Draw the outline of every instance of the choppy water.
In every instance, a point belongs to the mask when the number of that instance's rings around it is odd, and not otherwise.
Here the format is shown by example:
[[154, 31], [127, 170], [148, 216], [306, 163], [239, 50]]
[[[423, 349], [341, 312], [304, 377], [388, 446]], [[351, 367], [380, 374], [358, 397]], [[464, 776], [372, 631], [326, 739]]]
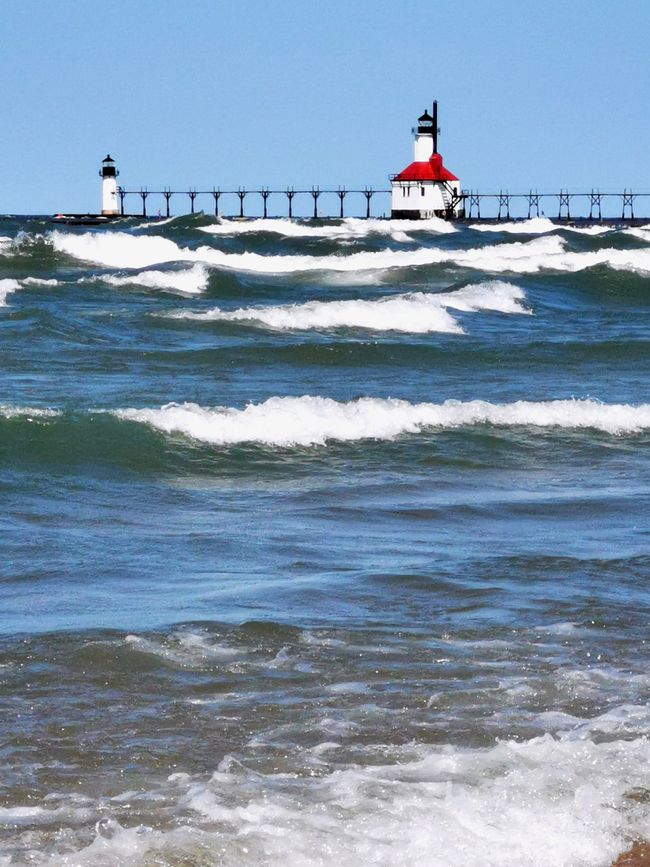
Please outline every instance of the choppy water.
[[430, 867], [594, 867], [606, 865], [634, 839], [650, 835], [649, 507], [650, 457], [650, 229], [562, 231], [545, 222], [459, 229], [443, 223], [223, 221], [198, 216], [110, 230], [70, 229], [38, 220], [0, 220], [0, 429], [2, 558], [0, 568], [0, 865], [420, 865]]

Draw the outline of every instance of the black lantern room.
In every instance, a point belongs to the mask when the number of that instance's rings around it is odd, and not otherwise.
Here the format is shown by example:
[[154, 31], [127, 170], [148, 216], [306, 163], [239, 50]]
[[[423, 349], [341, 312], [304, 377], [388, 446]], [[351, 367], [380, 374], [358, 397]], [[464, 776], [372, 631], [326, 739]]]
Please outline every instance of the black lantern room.
[[427, 134], [431, 135], [433, 132], [433, 118], [426, 109], [425, 111], [418, 119], [418, 125], [417, 130], [418, 134]]
[[116, 177], [119, 175], [119, 171], [117, 171], [115, 166], [115, 162], [109, 153], [102, 161], [102, 168], [99, 175], [103, 178]]

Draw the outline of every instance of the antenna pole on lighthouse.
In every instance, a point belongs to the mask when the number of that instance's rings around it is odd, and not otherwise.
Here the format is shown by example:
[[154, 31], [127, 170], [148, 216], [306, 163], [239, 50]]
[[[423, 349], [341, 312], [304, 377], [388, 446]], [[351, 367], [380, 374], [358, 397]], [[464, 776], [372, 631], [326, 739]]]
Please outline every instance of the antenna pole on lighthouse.
[[433, 147], [433, 153], [438, 153], [438, 104], [436, 99], [433, 102], [432, 116], [433, 120], [432, 125]]

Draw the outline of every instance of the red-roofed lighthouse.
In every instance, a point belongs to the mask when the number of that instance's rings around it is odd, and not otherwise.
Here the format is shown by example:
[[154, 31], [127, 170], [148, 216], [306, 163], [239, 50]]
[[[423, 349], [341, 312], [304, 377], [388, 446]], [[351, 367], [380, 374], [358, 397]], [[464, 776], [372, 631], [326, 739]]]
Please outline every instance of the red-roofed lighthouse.
[[433, 101], [433, 115], [425, 111], [418, 121], [414, 144], [414, 161], [401, 172], [391, 177], [392, 196], [391, 205], [391, 217], [399, 219], [424, 219], [436, 216], [446, 219], [456, 219], [464, 217], [463, 198], [458, 178], [445, 168], [437, 148], [438, 127], [437, 122], [437, 101]]

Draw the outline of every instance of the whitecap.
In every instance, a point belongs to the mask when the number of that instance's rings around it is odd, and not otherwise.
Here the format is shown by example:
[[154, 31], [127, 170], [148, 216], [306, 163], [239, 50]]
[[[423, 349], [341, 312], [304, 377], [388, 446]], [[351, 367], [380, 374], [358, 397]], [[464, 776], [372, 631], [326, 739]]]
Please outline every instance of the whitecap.
[[457, 231], [453, 224], [440, 218], [432, 218], [423, 221], [349, 218], [318, 224], [306, 221], [277, 218], [237, 220], [220, 218], [218, 222], [212, 225], [199, 227], [201, 231], [214, 235], [237, 235], [263, 233], [277, 234], [285, 237], [350, 239], [361, 238], [373, 234], [383, 234], [388, 235], [398, 242], [407, 242], [413, 239], [406, 233], [415, 231], [442, 234], [449, 234]]
[[119, 419], [146, 424], [167, 434], [177, 433], [208, 443], [219, 445], [253, 442], [276, 446], [323, 445], [329, 441], [356, 441], [366, 439], [390, 440], [403, 434], [416, 434], [428, 429], [450, 429], [475, 425], [522, 426], [539, 428], [591, 429], [613, 434], [634, 433], [650, 429], [650, 405], [603, 404], [593, 400], [518, 401], [506, 404], [497, 404], [479, 400], [464, 402], [448, 400], [441, 404], [427, 403], [412, 404], [404, 400], [365, 398], [345, 403], [322, 397], [304, 396], [300, 397], [273, 397], [260, 404], [250, 404], [243, 409], [223, 407], [205, 408], [194, 403], [168, 404], [158, 409], [129, 408], [113, 411]]
[[154, 219], [137, 224], [132, 227], [132, 231], [139, 231], [151, 229], [158, 229], [159, 227], [167, 225], [173, 222], [178, 218], [174, 216], [166, 218], [158, 219]]
[[61, 414], [58, 410], [46, 408], [23, 407], [11, 405], [0, 404], [0, 416], [6, 419], [23, 418], [27, 420], [32, 420], [38, 418], [52, 418]]
[[95, 277], [94, 279], [117, 287], [138, 286], [175, 292], [185, 295], [201, 294], [207, 286], [209, 275], [208, 269], [199, 263], [190, 268], [178, 270], [163, 271], [157, 270], [147, 270], [124, 275], [104, 275]]
[[612, 231], [611, 227], [595, 225], [581, 227], [569, 224], [557, 224], [545, 217], [534, 217], [526, 219], [486, 224], [474, 223], [470, 224], [471, 229], [482, 232], [488, 232], [531, 235], [540, 234], [545, 234], [558, 231], [567, 231], [581, 234], [597, 236]]
[[0, 279], [0, 307], [7, 306], [7, 299], [9, 295], [21, 288], [21, 284], [17, 280], [9, 278]]
[[635, 237], [647, 243], [650, 243], [650, 224], [638, 227], [632, 227], [624, 230], [624, 234]]
[[483, 310], [507, 313], [528, 313], [521, 303], [525, 296], [523, 290], [516, 286], [498, 281], [470, 285], [449, 293], [412, 293], [381, 298], [376, 300], [350, 299], [326, 302], [312, 301], [301, 304], [240, 308], [233, 311], [226, 311], [216, 307], [206, 311], [177, 311], [163, 315], [172, 318], [211, 321], [233, 321], [282, 330], [300, 329], [359, 328], [372, 330], [417, 333], [439, 332], [461, 334], [463, 330], [456, 320], [446, 311], [447, 307], [466, 312]]
[[44, 278], [28, 277], [21, 280], [22, 284], [28, 286], [35, 286], [52, 287], [60, 285], [60, 283], [57, 279], [51, 278]]
[[475, 231], [517, 234], [542, 234], [556, 231], [558, 227], [549, 219], [545, 217], [535, 217], [531, 218], [506, 222], [486, 223], [471, 223], [470, 228]]
[[416, 267], [434, 264], [449, 264], [496, 273], [535, 273], [545, 270], [564, 272], [575, 272], [599, 265], [646, 274], [650, 272], [650, 249], [620, 250], [610, 248], [584, 252], [567, 252], [564, 240], [557, 236], [542, 237], [523, 242], [519, 241], [468, 249], [449, 250], [433, 247], [424, 247], [408, 250], [383, 250], [321, 256], [301, 255], [265, 255], [251, 252], [231, 253], [205, 246], [194, 249], [179, 247], [174, 241], [158, 236], [137, 236], [120, 232], [73, 234], [55, 231], [49, 235], [56, 250], [86, 261], [96, 262], [109, 267], [144, 268], [158, 264], [176, 262], [199, 262], [216, 267], [257, 273], [280, 274], [307, 272], [339, 272], [380, 271], [390, 269]]

